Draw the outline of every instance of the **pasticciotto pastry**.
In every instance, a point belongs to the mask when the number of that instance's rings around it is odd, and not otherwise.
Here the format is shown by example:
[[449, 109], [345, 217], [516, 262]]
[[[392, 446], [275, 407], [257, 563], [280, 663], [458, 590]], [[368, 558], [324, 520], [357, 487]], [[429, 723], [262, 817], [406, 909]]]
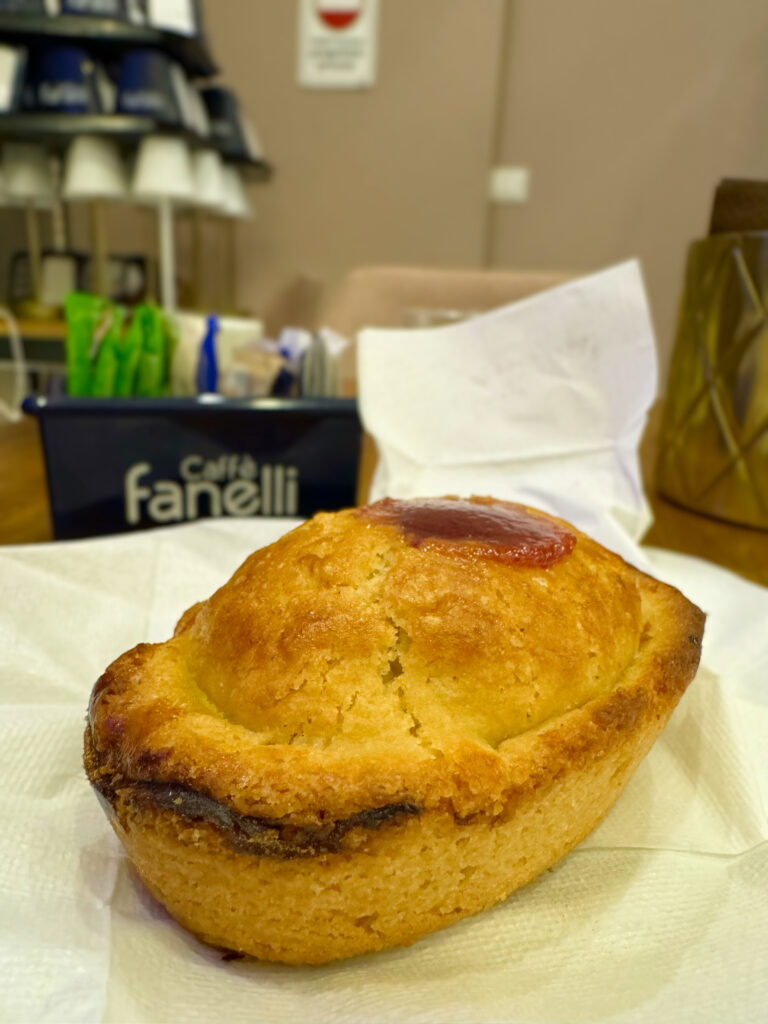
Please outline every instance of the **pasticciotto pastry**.
[[147, 887], [181, 924], [207, 943], [273, 961], [317, 963], [411, 941], [505, 898], [574, 848], [606, 814], [663, 727], [697, 668], [705, 616], [677, 591], [641, 573], [573, 527], [541, 512], [488, 498], [383, 501], [359, 509], [319, 515], [250, 557], [213, 597], [188, 609], [168, 643], [138, 646], [112, 663], [93, 689], [85, 738], [85, 767], [116, 832]]

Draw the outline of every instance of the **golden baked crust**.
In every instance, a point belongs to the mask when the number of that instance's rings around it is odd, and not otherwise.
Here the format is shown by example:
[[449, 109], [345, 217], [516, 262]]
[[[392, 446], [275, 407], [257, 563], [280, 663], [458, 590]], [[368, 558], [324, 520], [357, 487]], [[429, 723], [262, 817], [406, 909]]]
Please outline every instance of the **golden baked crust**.
[[506, 562], [475, 541], [458, 538], [424, 542], [377, 508], [320, 515], [248, 559], [223, 588], [183, 615], [173, 639], [162, 645], [140, 645], [112, 664], [93, 689], [86, 737], [86, 770], [107, 803], [112, 822], [148, 885], [182, 923], [208, 941], [270, 959], [311, 963], [410, 940], [502, 898], [566, 853], [600, 821], [665, 723], [698, 665], [704, 616], [677, 591], [639, 572], [566, 523], [490, 499], [472, 499], [472, 508], [532, 518], [545, 531], [544, 549]]

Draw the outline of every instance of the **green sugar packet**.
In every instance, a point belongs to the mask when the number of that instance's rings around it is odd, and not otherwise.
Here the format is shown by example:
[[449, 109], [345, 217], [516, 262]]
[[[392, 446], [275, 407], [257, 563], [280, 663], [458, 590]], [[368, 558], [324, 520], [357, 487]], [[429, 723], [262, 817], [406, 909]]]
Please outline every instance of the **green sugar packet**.
[[[99, 344], [92, 380], [92, 396], [97, 397], [111, 397], [117, 394], [117, 380], [120, 363], [118, 351], [122, 342], [123, 326], [126, 314], [124, 307], [106, 304], [101, 320], [97, 326], [97, 336], [103, 329], [103, 335]], [[94, 343], [98, 339], [94, 335]]]
[[89, 396], [92, 392], [93, 369], [91, 352], [98, 321], [103, 312], [105, 300], [85, 293], [73, 292], [68, 294], [65, 301], [65, 315], [67, 323], [66, 351], [67, 371], [67, 391], [70, 396]]
[[134, 315], [128, 328], [116, 344], [115, 351], [117, 362], [114, 390], [114, 394], [119, 397], [130, 397], [136, 393], [138, 373], [143, 350], [143, 331], [140, 319]]
[[160, 310], [153, 306], [145, 305], [137, 307], [133, 318], [139, 322], [142, 336], [142, 352], [139, 362], [135, 393], [142, 397], [158, 397], [164, 393], [166, 377], [167, 350], [163, 320]]

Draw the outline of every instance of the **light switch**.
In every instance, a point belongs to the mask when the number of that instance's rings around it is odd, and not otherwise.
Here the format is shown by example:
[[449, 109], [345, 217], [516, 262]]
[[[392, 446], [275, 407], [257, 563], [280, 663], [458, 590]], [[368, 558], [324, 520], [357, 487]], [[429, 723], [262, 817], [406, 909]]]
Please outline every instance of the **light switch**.
[[521, 166], [510, 166], [498, 166], [491, 169], [489, 181], [489, 199], [494, 202], [503, 203], [522, 203], [528, 201], [530, 188], [530, 173], [529, 168]]

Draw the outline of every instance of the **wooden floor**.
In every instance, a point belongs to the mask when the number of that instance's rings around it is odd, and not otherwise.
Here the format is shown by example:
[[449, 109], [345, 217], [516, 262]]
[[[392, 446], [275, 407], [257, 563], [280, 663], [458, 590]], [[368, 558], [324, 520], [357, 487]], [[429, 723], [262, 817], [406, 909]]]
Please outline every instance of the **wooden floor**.
[[[52, 540], [52, 534], [42, 451], [36, 421], [24, 418], [19, 424], [0, 423], [0, 544], [15, 544]], [[768, 532], [730, 525], [689, 512], [675, 506], [656, 495], [649, 489], [655, 520], [645, 539], [648, 544], [697, 556], [722, 565], [753, 581], [768, 586]], [[645, 478], [651, 480], [659, 418], [656, 412], [651, 418], [641, 452]], [[370, 471], [370, 459], [363, 471], [367, 475]]]

